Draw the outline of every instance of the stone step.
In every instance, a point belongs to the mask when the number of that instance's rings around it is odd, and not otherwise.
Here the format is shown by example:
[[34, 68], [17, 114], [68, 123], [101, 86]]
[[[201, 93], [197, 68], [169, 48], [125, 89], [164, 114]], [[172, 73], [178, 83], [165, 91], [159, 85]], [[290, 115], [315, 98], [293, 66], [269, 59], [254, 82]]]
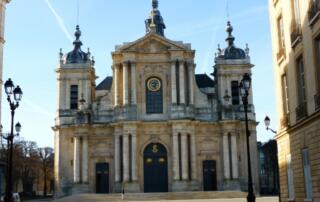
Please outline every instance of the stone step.
[[[214, 192], [179, 192], [157, 193], [131, 193], [125, 194], [125, 201], [144, 201], [167, 200], [180, 200], [189, 199], [187, 200], [194, 199], [208, 199], [231, 198], [245, 198], [247, 194], [243, 192], [237, 191], [218, 191]], [[73, 201], [80, 202], [84, 201], [89, 202], [87, 201], [100, 202], [107, 202], [111, 201], [114, 202], [118, 201], [122, 201], [122, 194], [78, 194], [80, 195], [75, 195], [63, 198], [55, 201], [62, 202], [66, 202]]]

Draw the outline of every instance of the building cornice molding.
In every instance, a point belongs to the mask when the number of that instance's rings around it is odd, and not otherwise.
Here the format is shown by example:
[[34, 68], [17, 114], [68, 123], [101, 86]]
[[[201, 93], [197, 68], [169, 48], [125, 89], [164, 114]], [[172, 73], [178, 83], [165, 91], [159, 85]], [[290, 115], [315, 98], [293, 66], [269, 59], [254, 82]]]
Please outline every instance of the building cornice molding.
[[276, 136], [275, 138], [278, 139], [285, 135], [295, 132], [305, 127], [314, 123], [314, 121], [319, 120], [320, 116], [320, 111], [316, 111], [316, 112], [309, 116], [304, 119], [303, 119], [292, 126], [289, 127], [285, 129], [279, 131]]

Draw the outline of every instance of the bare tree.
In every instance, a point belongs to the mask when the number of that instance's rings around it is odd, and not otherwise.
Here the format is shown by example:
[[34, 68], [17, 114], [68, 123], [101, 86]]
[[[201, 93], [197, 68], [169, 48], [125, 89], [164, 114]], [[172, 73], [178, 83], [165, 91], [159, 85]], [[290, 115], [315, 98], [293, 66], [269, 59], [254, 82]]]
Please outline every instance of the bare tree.
[[43, 195], [46, 196], [47, 194], [47, 184], [48, 174], [51, 169], [51, 168], [53, 165], [53, 149], [49, 147], [45, 147], [43, 148], [39, 148], [38, 150], [40, 158], [42, 164], [43, 180], [44, 185], [43, 192], [44, 190]]

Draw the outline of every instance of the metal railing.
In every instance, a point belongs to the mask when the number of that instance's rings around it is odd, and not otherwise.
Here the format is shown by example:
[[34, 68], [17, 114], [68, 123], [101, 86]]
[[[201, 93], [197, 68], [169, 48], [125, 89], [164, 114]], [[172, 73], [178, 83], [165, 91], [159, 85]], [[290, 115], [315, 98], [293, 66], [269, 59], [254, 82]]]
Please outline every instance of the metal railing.
[[301, 103], [301, 104], [297, 106], [296, 111], [296, 121], [298, 121], [307, 116], [307, 106], [306, 102], [305, 102]]
[[291, 46], [294, 47], [295, 47], [296, 44], [302, 40], [302, 30], [300, 25], [295, 22], [292, 23], [291, 34]]
[[314, 97], [315, 109], [316, 111], [320, 109], [320, 93], [317, 93]]
[[312, 23], [314, 22], [317, 17], [318, 19], [318, 17], [320, 13], [320, 0], [311, 0], [310, 5], [309, 12], [308, 10], [309, 22], [310, 24], [314, 24]]

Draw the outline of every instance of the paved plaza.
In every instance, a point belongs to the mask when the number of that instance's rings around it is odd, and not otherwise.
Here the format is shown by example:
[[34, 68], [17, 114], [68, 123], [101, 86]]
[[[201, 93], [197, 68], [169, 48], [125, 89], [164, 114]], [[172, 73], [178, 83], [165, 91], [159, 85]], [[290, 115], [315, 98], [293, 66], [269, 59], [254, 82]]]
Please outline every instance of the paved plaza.
[[[151, 200], [154, 202], [162, 202], [166, 201], [179, 202], [246, 202], [246, 199], [244, 198], [233, 198], [231, 199], [200, 199], [182, 200]], [[47, 200], [49, 199], [36, 200], [28, 201], [31, 202], [39, 202], [48, 201], [67, 202], [74, 202], [72, 201], [81, 202], [88, 202], [88, 200], [87, 198], [82, 198], [84, 199], [78, 198], [76, 199], [78, 200], [74, 200], [70, 198], [69, 199], [69, 200], [64, 199], [56, 200]], [[279, 201], [277, 197], [264, 197], [260, 198], [257, 198], [256, 202], [277, 202]], [[108, 200], [95, 200], [94, 197], [90, 200], [89, 201], [100, 202], [111, 202], [123, 201], [138, 202], [140, 201], [122, 200], [121, 199], [120, 195], [119, 198], [115, 200], [116, 199]]]

